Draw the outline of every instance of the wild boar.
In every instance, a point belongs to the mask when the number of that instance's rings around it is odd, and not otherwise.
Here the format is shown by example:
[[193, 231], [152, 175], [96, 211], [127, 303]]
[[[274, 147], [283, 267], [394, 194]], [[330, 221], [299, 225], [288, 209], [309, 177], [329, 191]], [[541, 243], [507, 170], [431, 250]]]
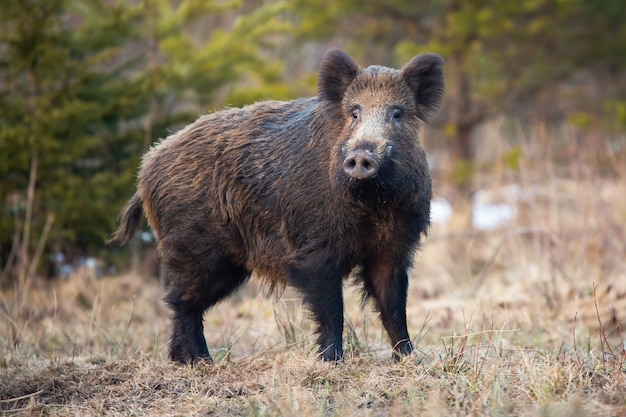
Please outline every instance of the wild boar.
[[374, 65], [363, 69], [344, 52], [334, 49], [327, 52], [320, 63], [317, 96], [285, 102], [267, 101], [206, 115], [152, 147], [143, 158], [138, 175], [138, 189], [121, 214], [121, 225], [112, 240], [125, 244], [134, 235], [144, 213], [157, 238], [160, 255], [172, 285], [165, 299], [173, 311], [173, 329], [169, 348], [171, 360], [187, 363], [210, 358], [203, 332], [203, 312], [244, 284], [254, 272], [272, 287], [295, 286], [317, 325], [320, 357], [330, 361], [342, 359], [343, 306], [342, 281], [351, 275], [362, 287], [365, 299], [372, 298], [392, 344], [395, 359], [413, 351], [406, 323], [408, 269], [430, 222], [431, 179], [426, 156], [417, 136], [421, 126], [437, 112], [444, 94], [443, 59], [432, 53], [415, 56], [399, 70]]

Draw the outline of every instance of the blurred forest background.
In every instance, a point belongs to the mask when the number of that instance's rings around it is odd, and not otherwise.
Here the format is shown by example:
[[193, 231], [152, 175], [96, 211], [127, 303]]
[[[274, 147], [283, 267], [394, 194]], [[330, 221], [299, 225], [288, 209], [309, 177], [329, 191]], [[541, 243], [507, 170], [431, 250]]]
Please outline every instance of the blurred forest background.
[[415, 54], [431, 50], [445, 57], [447, 92], [443, 111], [425, 135], [425, 146], [433, 158], [433, 167], [439, 186], [469, 197], [474, 190], [476, 172], [489, 172], [491, 165], [480, 160], [480, 151], [494, 145], [483, 141], [481, 127], [499, 120], [505, 148], [500, 165], [514, 169], [522, 151], [515, 139], [526, 129], [541, 128], [558, 133], [565, 125], [570, 135], [550, 135], [567, 150], [571, 142], [600, 138], [584, 149], [591, 153], [600, 146], [598, 165], [610, 177], [612, 165], [601, 157], [626, 154], [626, 1], [622, 0], [358, 0], [296, 0], [291, 1], [237, 0], [2, 0], [0, 8], [0, 285], [5, 287], [32, 277], [59, 274], [50, 265], [89, 257], [101, 260], [107, 273], [110, 267], [125, 268], [130, 264], [129, 250], [105, 245], [104, 241], [113, 231], [119, 209], [133, 193], [139, 159], [151, 144], [196, 119], [200, 114], [270, 98], [284, 100], [315, 94], [316, 69], [323, 52], [332, 45], [346, 50], [364, 66], [376, 63], [398, 68]]

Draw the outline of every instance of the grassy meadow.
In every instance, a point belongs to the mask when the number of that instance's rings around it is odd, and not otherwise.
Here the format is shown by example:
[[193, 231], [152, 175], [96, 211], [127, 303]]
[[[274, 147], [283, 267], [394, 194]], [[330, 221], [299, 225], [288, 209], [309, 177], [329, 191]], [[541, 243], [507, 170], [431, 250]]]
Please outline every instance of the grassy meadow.
[[[87, 415], [292, 416], [449, 416], [626, 416], [626, 354], [622, 326], [626, 313], [626, 153], [624, 139], [589, 133], [580, 136], [569, 130], [517, 132], [514, 141], [502, 141], [503, 129], [497, 122], [482, 132], [473, 189], [487, 190], [490, 201], [513, 205], [516, 216], [505, 225], [488, 231], [471, 228], [471, 204], [451, 184], [444, 157], [435, 160], [435, 195], [451, 200], [454, 215], [445, 223], [434, 224], [412, 269], [408, 306], [408, 324], [418, 352], [399, 363], [392, 362], [387, 337], [370, 305], [362, 306], [359, 290], [346, 281], [345, 362], [335, 365], [316, 360], [313, 327], [297, 295], [288, 290], [279, 298], [267, 296], [254, 279], [236, 295], [205, 314], [205, 336], [215, 363], [182, 366], [168, 362], [169, 312], [162, 300], [165, 293], [157, 279], [131, 273], [98, 280], [86, 272], [55, 282], [32, 281], [27, 290], [0, 292], [0, 415], [49, 416]], [[426, 136], [426, 146], [436, 158], [438, 152]]]

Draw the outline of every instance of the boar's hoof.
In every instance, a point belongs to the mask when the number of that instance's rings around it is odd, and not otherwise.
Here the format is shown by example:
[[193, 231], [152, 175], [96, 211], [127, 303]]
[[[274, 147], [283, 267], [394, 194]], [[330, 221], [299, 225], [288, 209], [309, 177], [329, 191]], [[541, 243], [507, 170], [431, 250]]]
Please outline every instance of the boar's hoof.
[[191, 335], [189, 334], [180, 336], [180, 333], [175, 330], [170, 345], [170, 360], [185, 364], [191, 364], [203, 361], [209, 362], [213, 362], [212, 358], [208, 351], [204, 337], [202, 333]]
[[401, 361], [405, 356], [412, 355], [414, 350], [411, 340], [406, 339], [398, 342], [394, 347], [392, 355], [392, 359], [395, 361]]
[[344, 357], [344, 353], [343, 350], [339, 350], [335, 348], [331, 345], [326, 349], [320, 351], [320, 355], [323, 360], [327, 362], [336, 362], [343, 361]]
[[358, 180], [362, 180], [369, 179], [377, 173], [379, 169], [379, 165], [375, 157], [369, 152], [363, 149], [358, 149], [348, 153], [343, 163], [343, 172], [351, 178]]
[[194, 352], [187, 350], [178, 349], [170, 351], [170, 359], [176, 362], [187, 365], [201, 362], [212, 363], [213, 359], [208, 352]]

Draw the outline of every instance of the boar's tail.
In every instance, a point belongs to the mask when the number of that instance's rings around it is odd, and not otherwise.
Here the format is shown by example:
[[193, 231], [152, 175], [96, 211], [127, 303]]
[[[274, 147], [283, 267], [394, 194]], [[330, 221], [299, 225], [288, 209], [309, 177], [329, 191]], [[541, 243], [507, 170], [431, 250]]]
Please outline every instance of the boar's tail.
[[115, 242], [124, 245], [134, 236], [136, 230], [139, 226], [142, 217], [143, 205], [142, 201], [138, 192], [136, 192], [134, 196], [130, 199], [120, 214], [120, 224], [118, 229], [112, 237], [106, 241], [107, 243], [111, 243]]

